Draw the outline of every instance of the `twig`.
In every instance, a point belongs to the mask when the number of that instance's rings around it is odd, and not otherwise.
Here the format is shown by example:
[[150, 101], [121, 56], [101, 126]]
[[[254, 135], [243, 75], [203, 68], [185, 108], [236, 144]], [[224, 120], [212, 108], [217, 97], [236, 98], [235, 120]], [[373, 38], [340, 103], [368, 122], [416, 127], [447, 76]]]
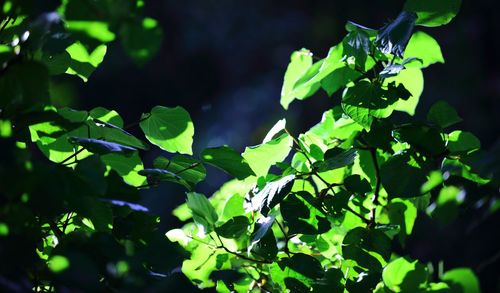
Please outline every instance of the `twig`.
[[[374, 197], [372, 202], [375, 204], [379, 204], [379, 196], [381, 184], [380, 170], [377, 158], [376, 148], [370, 148], [370, 152], [374, 166], [376, 175], [376, 185], [374, 193]], [[371, 214], [371, 224], [375, 224], [376, 207], [372, 209]]]
[[173, 173], [177, 175], [188, 170], [195, 168], [199, 165], [201, 164], [199, 162], [195, 162], [197, 163], [194, 163], [187, 167], [178, 171], [177, 171]]
[[[221, 245], [216, 248], [221, 248], [227, 252], [234, 255], [246, 260], [258, 263], [268, 264], [272, 264], [273, 262], [268, 260], [264, 260], [254, 259], [246, 256], [246, 255], [235, 252], [230, 250], [226, 247], [224, 245], [219, 235], [217, 233], [217, 238], [218, 238], [221, 244]], [[211, 234], [210, 237], [212, 237]]]
[[142, 122], [146, 120], [152, 116], [153, 115], [149, 114], [148, 115], [142, 118], [138, 121], [127, 125], [123, 127], [123, 130], [126, 130], [134, 127], [138, 125]]
[[[59, 163], [61, 165], [65, 165], [66, 161], [67, 162], [78, 155], [79, 154], [85, 149], [83, 148], [81, 148], [81, 149], [77, 151]], [[72, 162], [71, 164], [73, 164]]]
[[55, 223], [51, 222], [49, 222], [49, 225], [52, 230], [58, 239], [58, 240], [62, 239], [64, 235], [63, 231], [60, 230]]
[[347, 206], [346, 205], [345, 209], [350, 212], [357, 216], [358, 217], [366, 224], [370, 224], [371, 222], [371, 221], [365, 218], [359, 213], [352, 209], [351, 207]]
[[290, 257], [290, 251], [288, 245], [290, 239], [285, 231], [283, 226], [276, 220], [276, 222], [279, 228], [283, 234], [285, 239], [285, 246], [284, 250], [286, 254]]

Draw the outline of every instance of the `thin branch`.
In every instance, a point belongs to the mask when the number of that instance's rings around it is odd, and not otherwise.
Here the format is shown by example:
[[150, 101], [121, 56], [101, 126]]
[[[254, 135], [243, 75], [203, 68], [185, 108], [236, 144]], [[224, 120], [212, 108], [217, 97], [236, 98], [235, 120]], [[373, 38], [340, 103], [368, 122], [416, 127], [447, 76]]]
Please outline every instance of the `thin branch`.
[[157, 187], [159, 185], [158, 182], [154, 182], [152, 183], [148, 183], [135, 187], [138, 189], [142, 189], [150, 187]]
[[64, 236], [64, 234], [55, 223], [51, 222], [49, 222], [49, 225], [51, 229], [54, 233], [58, 239], [59, 240], [63, 238]]
[[[83, 148], [80, 149], [65, 159], [58, 164], [63, 165], [65, 165], [66, 161], [67, 162], [78, 155], [79, 154], [85, 149]], [[69, 163], [72, 164], [74, 163]]]
[[67, 217], [64, 223], [63, 222], [62, 231], [65, 235], [66, 232], [66, 229], [69, 224], [69, 222], [73, 215], [73, 212], [69, 212], [71, 213], [68, 213]]
[[146, 120], [152, 116], [153, 115], [149, 114], [148, 115], [142, 118], [138, 121], [127, 125], [123, 127], [123, 130], [127, 130], [134, 127], [138, 125], [142, 122]]
[[358, 217], [366, 224], [370, 224], [371, 222], [371, 221], [365, 218], [359, 213], [352, 209], [351, 207], [347, 206], [343, 209], [347, 209], [346, 210], [352, 213]]
[[201, 164], [199, 162], [195, 162], [197, 163], [194, 163], [187, 167], [178, 171], [177, 171], [173, 173], [177, 175], [188, 170], [195, 168]]
[[283, 234], [285, 239], [285, 246], [284, 250], [286, 254], [290, 257], [290, 251], [288, 245], [290, 239], [285, 231], [283, 226], [277, 220], [274, 222], [276, 222], [279, 228]]
[[254, 259], [246, 256], [246, 255], [235, 252], [230, 250], [226, 247], [224, 245], [219, 235], [217, 233], [217, 238], [218, 238], [221, 244], [221, 245], [216, 248], [221, 248], [227, 252], [234, 255], [246, 260], [258, 263], [268, 264], [272, 264], [273, 262], [268, 260], [264, 260]]
[[[374, 193], [373, 203], [375, 204], [379, 204], [379, 196], [381, 185], [380, 168], [378, 163], [377, 158], [376, 148], [370, 148], [370, 152], [374, 166], [376, 175], [376, 185]], [[375, 223], [376, 207], [372, 209], [371, 214], [371, 224]]]

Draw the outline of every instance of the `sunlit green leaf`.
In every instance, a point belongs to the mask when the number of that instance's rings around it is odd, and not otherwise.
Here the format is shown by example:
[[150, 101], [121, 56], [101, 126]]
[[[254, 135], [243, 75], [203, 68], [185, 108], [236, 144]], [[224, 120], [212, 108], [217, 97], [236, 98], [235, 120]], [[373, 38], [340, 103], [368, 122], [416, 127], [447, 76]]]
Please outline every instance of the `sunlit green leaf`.
[[169, 108], [161, 106], [156, 106], [152, 109], [150, 114], [143, 114], [140, 124], [141, 128], [145, 134], [146, 138], [152, 143], [169, 152], [178, 152], [182, 154], [192, 154], [192, 146], [194, 131], [194, 127], [188, 112], [181, 107]]
[[312, 53], [306, 49], [302, 49], [301, 51], [296, 51], [292, 54], [291, 59], [286, 71], [282, 88], [281, 93], [281, 98], [280, 102], [283, 108], [287, 109], [289, 104], [295, 99], [293, 91], [294, 86], [297, 81], [309, 68], [312, 64]]
[[461, 4], [461, 0], [441, 0], [437, 1], [433, 0], [407, 0], [404, 7], [405, 10], [410, 11], [417, 13], [418, 18], [416, 23], [419, 25], [433, 27], [443, 25], [449, 23], [455, 16], [458, 12], [460, 8]]
[[400, 257], [394, 260], [385, 267], [382, 276], [385, 285], [391, 290], [395, 292], [408, 292], [417, 291], [425, 287], [427, 281], [428, 275], [426, 267], [416, 261], [412, 261], [407, 258]]
[[404, 52], [404, 58], [418, 58], [420, 62], [412, 62], [407, 65], [407, 67], [414, 67], [425, 68], [432, 64], [437, 63], [444, 63], [444, 59], [442, 55], [440, 47], [436, 40], [429, 35], [420, 31], [416, 31], [412, 36]]
[[479, 139], [474, 135], [472, 133], [458, 130], [449, 134], [447, 148], [452, 154], [466, 154], [478, 150], [481, 146]]
[[66, 49], [72, 59], [66, 73], [79, 76], [82, 80], [86, 82], [90, 76], [103, 60], [106, 53], [107, 49], [106, 45], [101, 45], [96, 48], [90, 52], [81, 42], [76, 42]]
[[455, 292], [470, 293], [480, 292], [480, 288], [478, 279], [475, 273], [471, 269], [467, 268], [456, 268], [451, 270], [444, 273], [441, 279], [450, 285], [451, 289], [455, 291]]
[[278, 162], [283, 161], [288, 155], [291, 149], [293, 141], [291, 137], [287, 134], [284, 134], [267, 142], [256, 146], [248, 147], [245, 150], [242, 154], [243, 158], [247, 161], [251, 168], [257, 176], [262, 176], [266, 175], [271, 166]]

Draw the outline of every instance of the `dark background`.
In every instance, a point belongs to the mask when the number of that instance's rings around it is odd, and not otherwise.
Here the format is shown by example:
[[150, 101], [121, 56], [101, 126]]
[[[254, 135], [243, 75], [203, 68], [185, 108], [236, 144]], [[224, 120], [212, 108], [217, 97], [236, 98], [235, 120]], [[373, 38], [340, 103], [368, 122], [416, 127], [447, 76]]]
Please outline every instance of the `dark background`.
[[[166, 0], [162, 1], [146, 1], [146, 14], [159, 20], [164, 31], [164, 41], [158, 55], [141, 69], [135, 66], [117, 42], [111, 44], [104, 62], [86, 84], [73, 77], [65, 77], [53, 85], [54, 91], [60, 90], [65, 93], [59, 103], [83, 109], [101, 106], [117, 110], [128, 123], [137, 121], [143, 112], [148, 112], [154, 105], [183, 106], [191, 113], [195, 126], [195, 155], [205, 147], [227, 144], [242, 152], [245, 146], [259, 143], [269, 128], [279, 119], [286, 117], [290, 129], [297, 133], [318, 122], [323, 112], [339, 102], [338, 97], [330, 98], [321, 93], [306, 101], [292, 103], [288, 112], [282, 109], [279, 102], [282, 79], [292, 51], [305, 47], [321, 58], [345, 35], [344, 24], [349, 20], [377, 29], [400, 12], [403, 1], [387, 0], [365, 1], [318, 1], [280, 0], [274, 1], [186, 0], [180, 1]], [[486, 150], [498, 144], [500, 119], [500, 28], [497, 1], [463, 1], [461, 12], [449, 25], [436, 28], [419, 28], [434, 36], [441, 45], [446, 64], [436, 64], [425, 70], [425, 88], [416, 116], [424, 118], [429, 107], [437, 100], [444, 99], [457, 109], [464, 121], [458, 127], [477, 134]], [[418, 238], [413, 237], [404, 251], [424, 262], [431, 261], [437, 267], [437, 262], [443, 260], [445, 270], [462, 266], [470, 266], [478, 272], [485, 292], [500, 292], [500, 279], [498, 214], [482, 218], [475, 208], [467, 207], [456, 224], [444, 227], [437, 225], [423, 215], [419, 216], [415, 229]], [[165, 228], [180, 224], [170, 215], [171, 208], [184, 201], [183, 191], [168, 185], [145, 193], [144, 203], [161, 215]], [[206, 182], [200, 187], [208, 195], [228, 178], [211, 168]], [[145, 159], [146, 164], [152, 160], [159, 152]], [[494, 254], [497, 258], [488, 262]]]

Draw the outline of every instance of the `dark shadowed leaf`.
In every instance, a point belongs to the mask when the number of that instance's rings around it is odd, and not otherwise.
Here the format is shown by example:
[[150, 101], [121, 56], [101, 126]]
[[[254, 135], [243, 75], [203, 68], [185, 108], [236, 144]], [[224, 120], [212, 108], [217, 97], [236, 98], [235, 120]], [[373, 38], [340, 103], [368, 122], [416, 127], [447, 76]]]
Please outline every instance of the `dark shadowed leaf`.
[[421, 190], [422, 185], [427, 181], [425, 171], [410, 164], [411, 160], [410, 156], [405, 153], [402, 154], [396, 155], [391, 158], [381, 166], [380, 173], [382, 184], [386, 190], [390, 197], [414, 197], [422, 195]]
[[427, 115], [427, 119], [443, 128], [445, 128], [460, 122], [462, 121], [455, 109], [450, 106], [447, 102], [443, 101], [438, 101], [431, 107]]
[[[305, 200], [299, 197], [294, 194], [290, 194], [280, 205], [280, 210], [284, 220], [289, 228], [289, 233], [294, 234], [321, 234], [327, 232], [330, 228], [330, 223], [326, 218], [322, 212], [310, 204]], [[312, 195], [305, 193], [310, 196], [310, 200], [315, 200]]]
[[408, 143], [413, 146], [416, 150], [425, 154], [436, 155], [443, 153], [445, 146], [445, 142], [442, 135], [438, 129], [422, 124], [409, 124], [401, 127], [394, 130], [393, 133], [394, 138], [399, 141]]
[[215, 232], [221, 236], [225, 238], [229, 238], [236, 239], [247, 232], [250, 223], [249, 222], [248, 218], [244, 216], [237, 216], [233, 218], [232, 218], [226, 222], [222, 225], [221, 226], [215, 227]]
[[157, 53], [161, 46], [163, 34], [161, 28], [156, 20], [151, 18], [145, 18], [143, 19], [134, 19], [127, 22], [123, 25], [120, 32], [122, 45], [129, 56], [133, 59], [136, 64], [143, 65], [151, 59]]
[[325, 160], [323, 161], [317, 162], [313, 164], [313, 168], [314, 168], [319, 172], [324, 172], [344, 167], [352, 164], [357, 156], [357, 151], [354, 149], [344, 150], [336, 148], [338, 149], [334, 149], [328, 150], [325, 154]]
[[389, 53], [399, 57], [403, 57], [404, 52], [410, 38], [412, 34], [415, 23], [417, 19], [417, 14], [412, 12], [402, 11], [395, 20], [387, 24], [382, 28], [380, 29], [375, 42], [378, 48], [384, 53]]

